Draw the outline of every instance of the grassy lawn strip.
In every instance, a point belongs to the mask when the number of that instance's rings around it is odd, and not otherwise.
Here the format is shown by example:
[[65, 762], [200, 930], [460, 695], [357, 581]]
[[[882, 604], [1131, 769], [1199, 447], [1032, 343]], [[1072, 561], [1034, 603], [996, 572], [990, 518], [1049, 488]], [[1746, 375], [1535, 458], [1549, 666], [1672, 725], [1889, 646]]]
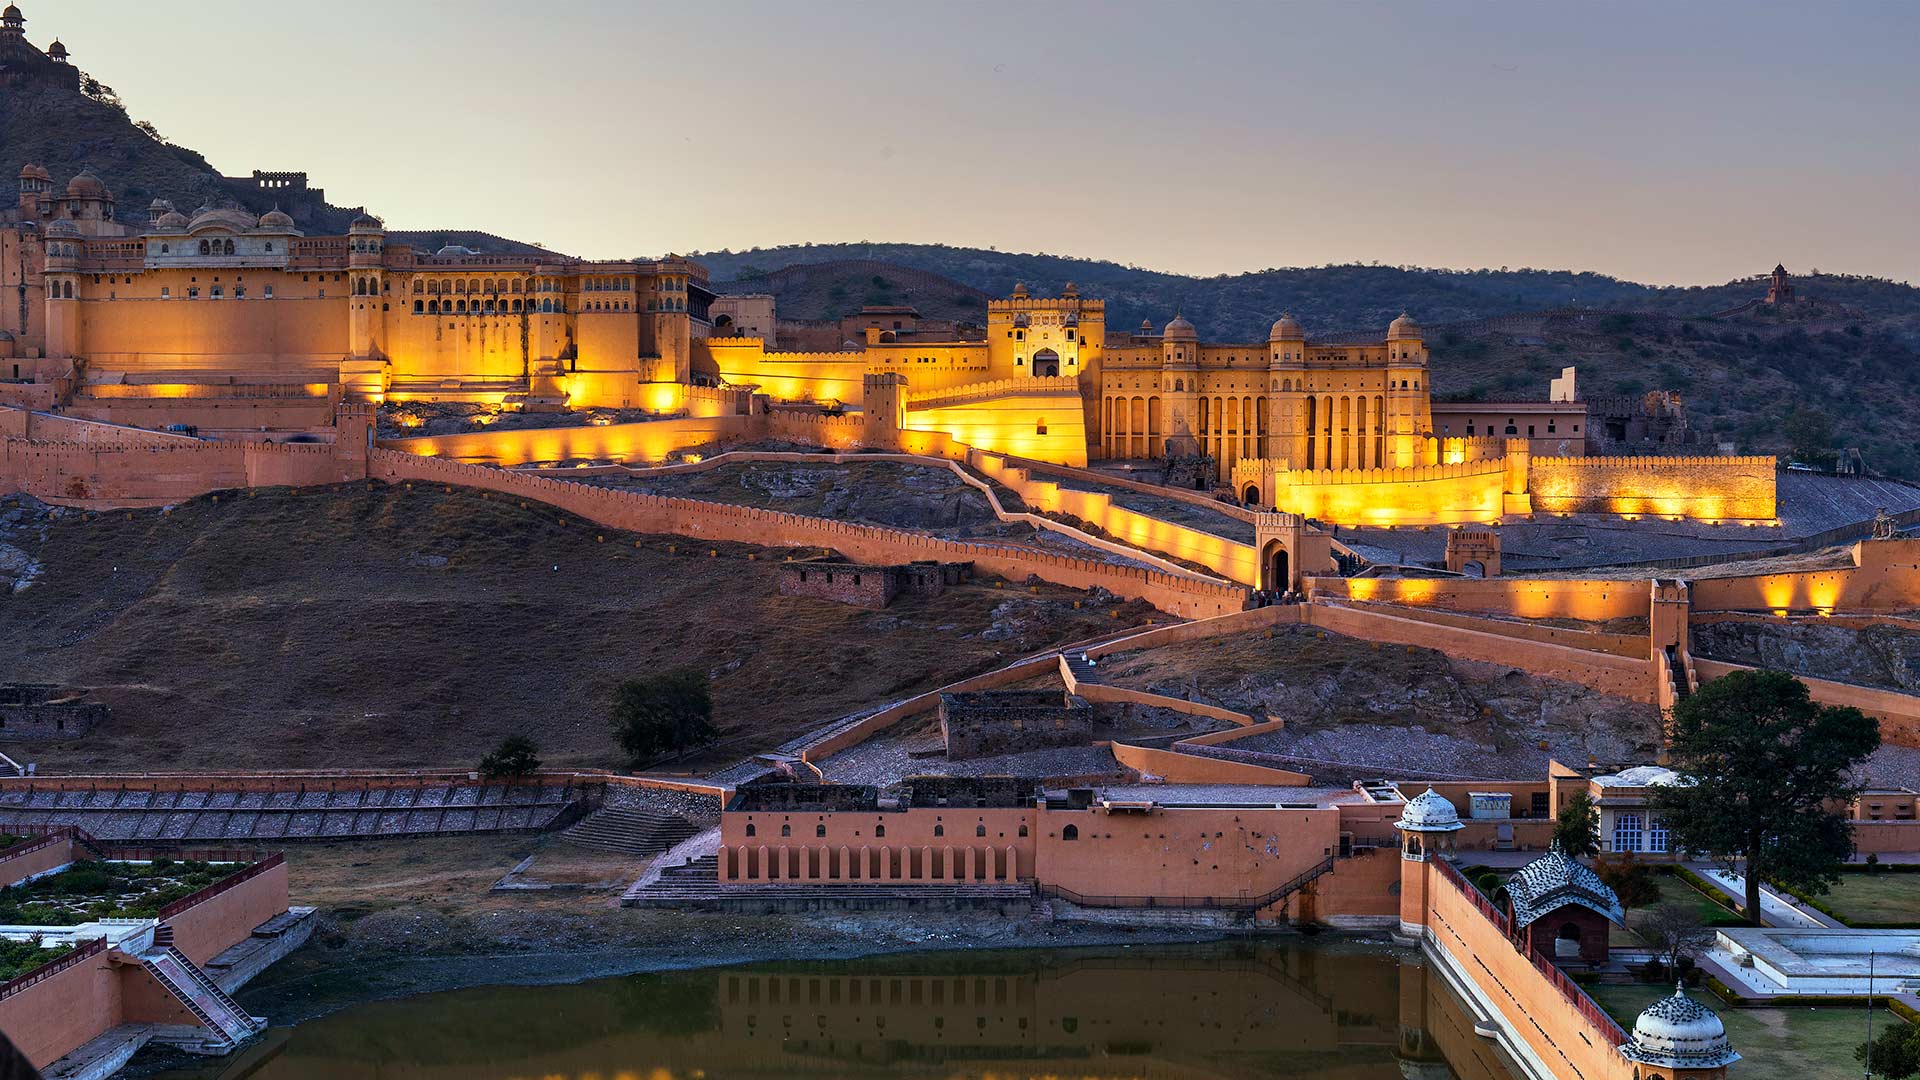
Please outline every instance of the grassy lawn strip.
[[1920, 928], [1920, 875], [1882, 870], [1871, 871], [1850, 871], [1842, 874], [1840, 881], [1823, 897], [1801, 897], [1811, 906], [1850, 927], [1870, 929], [1897, 929]]
[[[1756, 1077], [1792, 1077], [1796, 1080], [1851, 1080], [1862, 1074], [1852, 1052], [1865, 1038], [1865, 1017], [1859, 1008], [1815, 1008], [1805, 1007], [1734, 1009], [1709, 1000], [1722, 1020], [1733, 1048], [1745, 1058], [1734, 1071]], [[1645, 985], [1602, 985], [1586, 987], [1591, 996], [1630, 1031], [1640, 1012], [1654, 1001], [1672, 993], [1670, 987]], [[1891, 1011], [1875, 1017], [1876, 1031], [1900, 1020]]]
[[152, 918], [164, 905], [218, 882], [238, 870], [238, 866], [190, 861], [157, 860], [151, 863], [83, 862], [61, 872], [0, 891], [0, 924], [51, 926], [70, 926], [105, 918]]

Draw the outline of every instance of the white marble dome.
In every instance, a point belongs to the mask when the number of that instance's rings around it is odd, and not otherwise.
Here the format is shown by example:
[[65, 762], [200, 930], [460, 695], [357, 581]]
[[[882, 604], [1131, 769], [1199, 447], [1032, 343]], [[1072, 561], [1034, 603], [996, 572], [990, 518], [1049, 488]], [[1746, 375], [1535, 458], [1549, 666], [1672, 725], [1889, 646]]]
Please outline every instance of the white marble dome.
[[1711, 1010], [1686, 996], [1683, 988], [1676, 987], [1675, 994], [1652, 1004], [1637, 1019], [1631, 1039], [1621, 1052], [1628, 1059], [1641, 1064], [1672, 1069], [1709, 1069], [1725, 1066], [1740, 1060], [1740, 1055], [1733, 1051], [1720, 1018]]
[[1430, 787], [1427, 791], [1407, 803], [1395, 827], [1401, 830], [1421, 832], [1452, 832], [1463, 828], [1453, 803]]

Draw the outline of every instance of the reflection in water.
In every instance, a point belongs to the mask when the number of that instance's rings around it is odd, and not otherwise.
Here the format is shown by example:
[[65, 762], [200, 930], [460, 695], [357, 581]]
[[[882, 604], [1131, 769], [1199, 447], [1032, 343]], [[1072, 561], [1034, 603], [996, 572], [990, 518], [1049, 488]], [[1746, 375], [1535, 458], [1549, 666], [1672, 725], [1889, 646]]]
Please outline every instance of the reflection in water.
[[1294, 1078], [1298, 1080], [1511, 1080], [1451, 993], [1425, 966], [1381, 949], [1291, 943], [1030, 953], [947, 954], [642, 975], [557, 987], [486, 988], [362, 1005], [269, 1037], [266, 1042], [195, 1076], [212, 1080], [558, 1080], [671, 1080], [742, 1077], [1139, 1078]]

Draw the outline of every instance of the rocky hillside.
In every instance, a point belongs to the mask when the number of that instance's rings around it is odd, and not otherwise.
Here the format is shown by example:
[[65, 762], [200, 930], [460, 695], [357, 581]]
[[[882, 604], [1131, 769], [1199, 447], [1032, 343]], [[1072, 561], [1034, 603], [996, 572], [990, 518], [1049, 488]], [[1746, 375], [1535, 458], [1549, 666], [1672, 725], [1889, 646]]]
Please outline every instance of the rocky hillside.
[[[195, 151], [159, 140], [136, 126], [118, 103], [52, 87], [0, 89], [0, 174], [9, 191], [23, 164], [43, 164], [60, 184], [84, 168], [92, 168], [113, 190], [123, 218], [143, 220], [146, 207], [155, 198], [165, 198], [187, 213], [203, 204], [237, 203], [259, 214], [276, 206], [271, 196], [244, 185], [229, 183], [215, 167]], [[311, 230], [344, 231], [352, 215], [332, 208], [307, 213], [302, 207], [287, 206], [300, 225]]]
[[1084, 594], [1056, 588], [999, 589], [984, 581], [876, 611], [779, 595], [777, 579], [784, 550], [620, 534], [550, 508], [421, 486], [282, 490], [196, 499], [167, 511], [102, 514], [52, 510], [18, 497], [0, 498], [0, 681], [49, 682], [86, 690], [115, 711], [90, 737], [68, 743], [0, 742], [10, 756], [68, 770], [171, 767], [471, 766], [507, 733], [530, 733], [556, 765], [619, 765], [607, 718], [613, 690], [622, 679], [685, 666], [710, 673], [725, 759], [760, 750], [861, 708], [909, 696], [1038, 650], [1154, 616], [1144, 605], [1076, 609]]

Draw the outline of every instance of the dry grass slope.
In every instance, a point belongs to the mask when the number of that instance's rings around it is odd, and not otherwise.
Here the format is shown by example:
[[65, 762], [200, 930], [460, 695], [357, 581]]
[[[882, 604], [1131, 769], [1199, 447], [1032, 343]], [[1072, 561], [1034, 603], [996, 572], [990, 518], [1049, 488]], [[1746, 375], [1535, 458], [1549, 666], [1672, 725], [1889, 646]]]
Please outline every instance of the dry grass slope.
[[171, 511], [62, 516], [30, 547], [46, 572], [31, 588], [0, 599], [9, 646], [0, 657], [0, 679], [49, 681], [90, 688], [116, 709], [112, 722], [78, 743], [5, 746], [50, 768], [470, 766], [503, 735], [527, 730], [555, 764], [618, 765], [604, 720], [612, 689], [621, 679], [686, 664], [714, 676], [717, 722], [732, 754], [769, 747], [807, 727], [999, 665], [1019, 655], [1145, 619], [1152, 609], [1075, 610], [1070, 589], [967, 586], [934, 600], [906, 600], [883, 612], [780, 597], [775, 579], [784, 551], [615, 533], [550, 508], [423, 486], [260, 491], [256, 496], [196, 500]]

